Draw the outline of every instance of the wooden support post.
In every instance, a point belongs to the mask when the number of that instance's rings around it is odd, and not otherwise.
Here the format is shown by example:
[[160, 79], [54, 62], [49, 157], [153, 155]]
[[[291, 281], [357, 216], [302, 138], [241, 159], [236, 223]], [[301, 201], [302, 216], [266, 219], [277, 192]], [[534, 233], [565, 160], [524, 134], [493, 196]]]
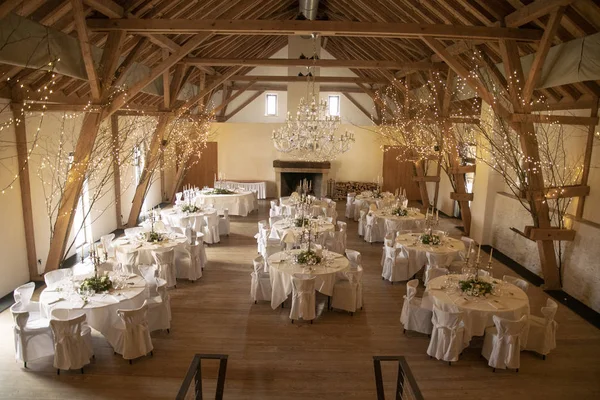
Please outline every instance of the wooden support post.
[[169, 196], [168, 201], [172, 202], [173, 203], [176, 196], [175, 195], [182, 184], [185, 177], [186, 171], [187, 173], [188, 160], [185, 160], [179, 167], [178, 169], [172, 186], [170, 198]]
[[111, 117], [111, 130], [113, 145], [113, 175], [114, 185], [115, 201], [115, 205], [117, 228], [121, 229], [123, 225], [122, 218], [121, 195], [120, 175], [119, 152], [120, 146], [119, 142], [118, 127], [118, 116], [114, 114]]
[[95, 112], [88, 112], [84, 117], [80, 134], [75, 148], [73, 163], [67, 174], [66, 184], [61, 198], [53, 233], [45, 269], [46, 272], [58, 269], [63, 259], [73, 220], [86, 174], [92, 151], [102, 118], [100, 114]]
[[421, 199], [423, 205], [421, 210], [425, 210], [430, 204], [425, 178], [426, 173], [425, 168], [425, 163], [423, 160], [415, 161], [415, 175], [414, 180], [418, 181], [419, 191], [420, 191]]
[[[595, 126], [591, 125], [588, 128], [588, 133], [585, 152], [584, 157], [584, 162], [582, 175], [581, 180], [581, 185], [587, 185], [589, 177], [591, 160], [593, 148], [593, 144], [595, 132]], [[579, 218], [583, 218], [583, 215], [585, 203], [585, 197], [579, 197], [577, 205], [576, 216]], [[598, 115], [599, 100], [597, 96], [592, 103], [591, 108], [591, 117], [597, 117]]]
[[28, 153], [25, 116], [23, 110], [23, 104], [18, 100], [22, 99], [13, 93], [13, 99], [15, 102], [11, 103], [11, 108], [13, 115], [13, 122], [15, 131], [20, 191], [21, 203], [22, 205], [26, 247], [29, 273], [29, 280], [40, 280], [41, 278], [37, 268], [37, 257], [35, 243], [34, 226], [31, 199], [31, 195], [28, 158]]
[[133, 227], [137, 225], [137, 221], [146, 195], [149, 187], [152, 175], [159, 161], [159, 153], [162, 143], [163, 134], [169, 123], [171, 118], [167, 115], [163, 115], [159, 117], [158, 124], [153, 135], [150, 146], [146, 154], [144, 169], [143, 170], [133, 198], [132, 205], [127, 224], [128, 227]]

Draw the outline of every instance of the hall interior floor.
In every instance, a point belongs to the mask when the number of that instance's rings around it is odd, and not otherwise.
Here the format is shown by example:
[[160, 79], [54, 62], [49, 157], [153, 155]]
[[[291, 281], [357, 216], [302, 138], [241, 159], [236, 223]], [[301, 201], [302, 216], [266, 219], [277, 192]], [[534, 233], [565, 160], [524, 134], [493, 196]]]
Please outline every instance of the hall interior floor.
[[[62, 372], [58, 377], [51, 360], [28, 363], [28, 370], [15, 361], [11, 314], [7, 309], [0, 316], [0, 399], [173, 399], [176, 394], [195, 353], [216, 353], [229, 355], [224, 399], [372, 399], [376, 397], [372, 355], [401, 355], [406, 357], [425, 399], [599, 399], [600, 393], [600, 331], [565, 307], [560, 305], [556, 318], [559, 324], [556, 349], [543, 361], [539, 355], [522, 351], [520, 371], [493, 371], [480, 356], [482, 340], [476, 340], [452, 366], [427, 357], [428, 336], [410, 332], [403, 334], [399, 318], [406, 287], [404, 283], [391, 284], [381, 279], [382, 244], [367, 244], [357, 234], [357, 222], [348, 221], [348, 248], [362, 252], [364, 273], [364, 309], [351, 316], [347, 313], [325, 310], [326, 297], [317, 294], [318, 316], [313, 325], [303, 322], [291, 324], [289, 318], [289, 300], [284, 308], [272, 310], [268, 302], [256, 304], [250, 299], [250, 275], [256, 250], [257, 221], [268, 218], [269, 201], [260, 201], [259, 211], [244, 217], [232, 217], [230, 237], [221, 237], [221, 243], [207, 247], [209, 262], [201, 279], [194, 283], [179, 281], [176, 289], [171, 291], [172, 321], [171, 333], [153, 332], [154, 356], [138, 359], [131, 365], [113, 352], [105, 339], [96, 332], [93, 340], [96, 356], [83, 375], [76, 371]], [[213, 399], [218, 366], [216, 362], [203, 362], [204, 395]], [[532, 313], [538, 315], [548, 295], [533, 285], [528, 291]], [[391, 366], [383, 366], [387, 398], [393, 398], [397, 370]], [[440, 228], [460, 238], [460, 220], [442, 217]], [[515, 274], [507, 267], [494, 261], [494, 275]], [[338, 213], [343, 221], [345, 202], [338, 202]]]

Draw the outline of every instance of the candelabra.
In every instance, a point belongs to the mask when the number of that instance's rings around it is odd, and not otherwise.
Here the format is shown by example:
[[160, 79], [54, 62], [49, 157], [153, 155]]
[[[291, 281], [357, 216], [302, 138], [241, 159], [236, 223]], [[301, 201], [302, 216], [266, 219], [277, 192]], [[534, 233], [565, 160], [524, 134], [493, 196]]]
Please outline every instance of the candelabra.
[[95, 245], [91, 245], [90, 250], [90, 259], [94, 267], [94, 276], [97, 277], [98, 275], [98, 268], [100, 264], [100, 259], [98, 255], [97, 250], [94, 246]]

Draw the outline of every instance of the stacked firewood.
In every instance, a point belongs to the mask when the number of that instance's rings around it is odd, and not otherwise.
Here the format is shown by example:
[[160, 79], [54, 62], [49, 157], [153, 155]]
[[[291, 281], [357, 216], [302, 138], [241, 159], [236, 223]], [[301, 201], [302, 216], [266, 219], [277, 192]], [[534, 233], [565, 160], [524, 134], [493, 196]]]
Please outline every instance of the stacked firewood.
[[349, 182], [336, 182], [335, 189], [334, 200], [345, 200], [348, 193], [354, 192], [358, 194], [364, 191], [372, 191], [377, 189], [377, 184], [374, 182], [358, 182], [353, 181]]

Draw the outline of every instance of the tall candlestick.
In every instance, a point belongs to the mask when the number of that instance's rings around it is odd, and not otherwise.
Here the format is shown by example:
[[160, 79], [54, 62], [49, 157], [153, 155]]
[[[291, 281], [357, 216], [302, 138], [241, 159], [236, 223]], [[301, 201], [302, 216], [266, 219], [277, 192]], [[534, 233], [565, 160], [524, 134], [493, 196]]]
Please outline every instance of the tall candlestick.
[[481, 245], [482, 244], [479, 244], [479, 247], [477, 255], [477, 261], [478, 263], [480, 259]]
[[491, 265], [492, 260], [493, 250], [494, 250], [492, 246], [490, 253], [489, 258], [488, 264], [489, 262]]
[[439, 220], [439, 210], [436, 210], [436, 219]]

